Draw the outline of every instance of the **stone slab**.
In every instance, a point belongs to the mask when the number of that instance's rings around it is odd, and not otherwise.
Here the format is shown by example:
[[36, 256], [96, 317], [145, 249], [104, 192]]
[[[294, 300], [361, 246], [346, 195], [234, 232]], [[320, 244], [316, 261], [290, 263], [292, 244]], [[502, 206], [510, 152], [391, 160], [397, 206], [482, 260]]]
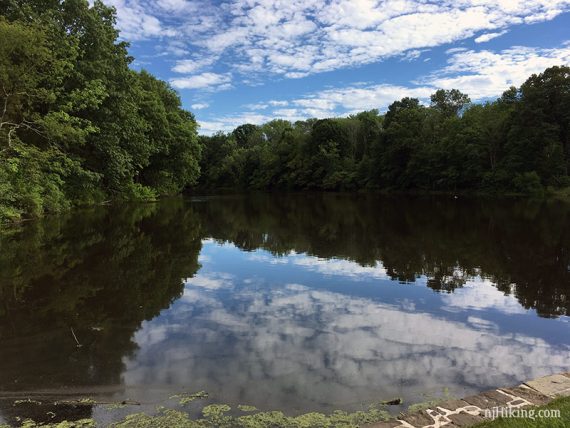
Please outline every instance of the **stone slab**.
[[497, 402], [501, 404], [501, 405], [505, 405], [511, 401], [513, 399], [504, 394], [496, 390], [491, 390], [489, 391], [483, 392], [481, 395]]
[[570, 396], [570, 377], [560, 374], [556, 374], [554, 375], [547, 376], [526, 382], [525, 384], [542, 394], [551, 397]]
[[424, 410], [410, 414], [403, 415], [397, 419], [402, 420], [416, 427], [422, 427], [428, 425], [432, 425], [434, 422], [433, 418]]
[[453, 411], [454, 410], [465, 407], [470, 405], [470, 404], [463, 400], [454, 399], [452, 400], [448, 400], [444, 402], [438, 404], [434, 406], [435, 408], [439, 407], [444, 409]]
[[449, 418], [453, 424], [457, 426], [464, 427], [474, 425], [484, 421], [483, 417], [471, 415], [467, 413], [458, 413], [460, 414], [450, 415]]
[[518, 386], [517, 387], [507, 388], [500, 388], [509, 394], [522, 398], [530, 402], [535, 405], [542, 405], [546, 404], [551, 401], [551, 398], [540, 393], [535, 390], [528, 387]]
[[500, 407], [504, 405], [503, 403], [495, 400], [483, 394], [478, 394], [480, 395], [475, 395], [463, 398], [468, 404], [476, 406], [482, 409], [490, 409], [496, 407]]

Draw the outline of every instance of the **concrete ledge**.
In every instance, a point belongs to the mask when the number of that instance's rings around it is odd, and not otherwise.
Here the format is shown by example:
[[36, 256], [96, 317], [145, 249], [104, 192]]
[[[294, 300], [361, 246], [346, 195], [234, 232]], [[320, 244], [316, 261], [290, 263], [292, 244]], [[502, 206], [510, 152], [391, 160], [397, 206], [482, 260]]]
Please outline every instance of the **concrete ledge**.
[[433, 428], [446, 427], [451, 428], [472, 426], [485, 420], [485, 410], [496, 408], [507, 409], [516, 409], [547, 404], [556, 397], [570, 396], [570, 372], [555, 374], [528, 381], [518, 386], [499, 389], [488, 391], [459, 400], [451, 400], [440, 403], [432, 408], [402, 415], [390, 421], [373, 424], [367, 427], [371, 428]]
[[534, 380], [528, 381], [524, 384], [544, 395], [551, 397], [570, 396], [570, 378], [565, 374], [558, 374], [544, 377]]

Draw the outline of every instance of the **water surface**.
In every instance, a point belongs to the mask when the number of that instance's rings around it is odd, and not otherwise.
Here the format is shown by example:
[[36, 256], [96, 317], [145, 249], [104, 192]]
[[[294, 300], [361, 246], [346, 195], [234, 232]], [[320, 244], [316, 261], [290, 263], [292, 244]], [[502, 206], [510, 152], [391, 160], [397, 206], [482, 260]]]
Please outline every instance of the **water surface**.
[[[456, 397], [570, 369], [570, 206], [559, 202], [402, 197], [333, 194], [251, 195], [170, 199], [154, 204], [102, 207], [33, 222], [0, 238], [0, 393], [21, 391], [92, 391], [111, 400], [133, 399], [152, 407], [178, 392], [206, 390], [216, 402], [254, 405], [263, 410], [281, 409], [290, 414], [309, 411], [354, 410], [380, 400], [402, 397], [408, 404], [447, 393]], [[14, 416], [15, 409], [0, 408], [0, 421]]]

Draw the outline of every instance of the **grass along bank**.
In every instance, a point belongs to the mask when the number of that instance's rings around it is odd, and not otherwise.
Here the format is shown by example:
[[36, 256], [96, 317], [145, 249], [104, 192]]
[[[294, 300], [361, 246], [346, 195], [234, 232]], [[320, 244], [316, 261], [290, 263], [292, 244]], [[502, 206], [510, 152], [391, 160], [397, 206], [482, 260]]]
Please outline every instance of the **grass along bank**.
[[[537, 407], [526, 408], [533, 411], [534, 417], [524, 418], [505, 418], [503, 417], [476, 425], [474, 428], [565, 428], [570, 426], [570, 397], [563, 397], [555, 400], [546, 405]], [[543, 416], [548, 414], [552, 415], [551, 410], [560, 411], [560, 417], [549, 417]], [[542, 412], [546, 410], [547, 412]]]

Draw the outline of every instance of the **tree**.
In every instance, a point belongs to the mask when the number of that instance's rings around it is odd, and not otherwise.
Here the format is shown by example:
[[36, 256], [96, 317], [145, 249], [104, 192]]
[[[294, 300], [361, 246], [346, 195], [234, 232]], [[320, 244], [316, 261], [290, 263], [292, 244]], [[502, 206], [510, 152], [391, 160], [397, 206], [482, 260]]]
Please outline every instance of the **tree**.
[[156, 78], [144, 70], [137, 75], [141, 86], [139, 109], [148, 127], [146, 131], [151, 149], [149, 163], [140, 173], [142, 183], [162, 194], [177, 194], [186, 187], [196, 184], [200, 173], [200, 167], [198, 163], [201, 153], [197, 138], [197, 125], [193, 115], [183, 110], [178, 95], [164, 82]]
[[388, 110], [384, 118], [384, 128], [388, 128], [391, 122], [398, 113], [402, 110], [412, 109], [416, 109], [420, 107], [419, 99], [415, 98], [405, 97], [398, 101], [394, 101], [388, 108]]
[[568, 185], [569, 152], [570, 108], [570, 67], [551, 67], [540, 74], [531, 76], [521, 87], [518, 101], [514, 106], [513, 115], [506, 145], [506, 153], [504, 163], [506, 170], [516, 178], [516, 174], [536, 172], [541, 180], [542, 184], [553, 185]]
[[379, 147], [379, 151], [376, 155], [378, 162], [380, 182], [385, 186], [401, 188], [409, 188], [411, 184], [411, 178], [416, 173], [408, 168], [423, 142], [422, 133], [426, 117], [426, 110], [416, 98], [406, 98], [396, 101], [389, 106], [384, 123], [385, 131], [383, 142]]
[[247, 147], [249, 144], [249, 139], [258, 129], [256, 125], [250, 124], [245, 124], [237, 127], [232, 133], [239, 147]]
[[440, 112], [443, 116], [448, 117], [457, 116], [462, 109], [468, 104], [470, 103], [470, 98], [465, 94], [456, 89], [447, 90], [439, 89], [430, 97], [432, 107]]
[[[11, 23], [0, 17], [0, 75], [0, 221], [19, 219], [24, 214], [38, 215], [45, 211], [56, 211], [69, 207], [64, 194], [64, 179], [71, 171], [80, 169], [77, 163], [65, 156], [58, 144], [65, 135], [73, 134], [77, 138], [85, 137], [82, 129], [72, 127], [82, 121], [63, 111], [56, 111], [58, 87], [65, 75], [66, 61], [53, 57], [47, 35], [37, 26], [27, 26], [18, 22]], [[66, 120], [58, 121], [58, 115]]]

